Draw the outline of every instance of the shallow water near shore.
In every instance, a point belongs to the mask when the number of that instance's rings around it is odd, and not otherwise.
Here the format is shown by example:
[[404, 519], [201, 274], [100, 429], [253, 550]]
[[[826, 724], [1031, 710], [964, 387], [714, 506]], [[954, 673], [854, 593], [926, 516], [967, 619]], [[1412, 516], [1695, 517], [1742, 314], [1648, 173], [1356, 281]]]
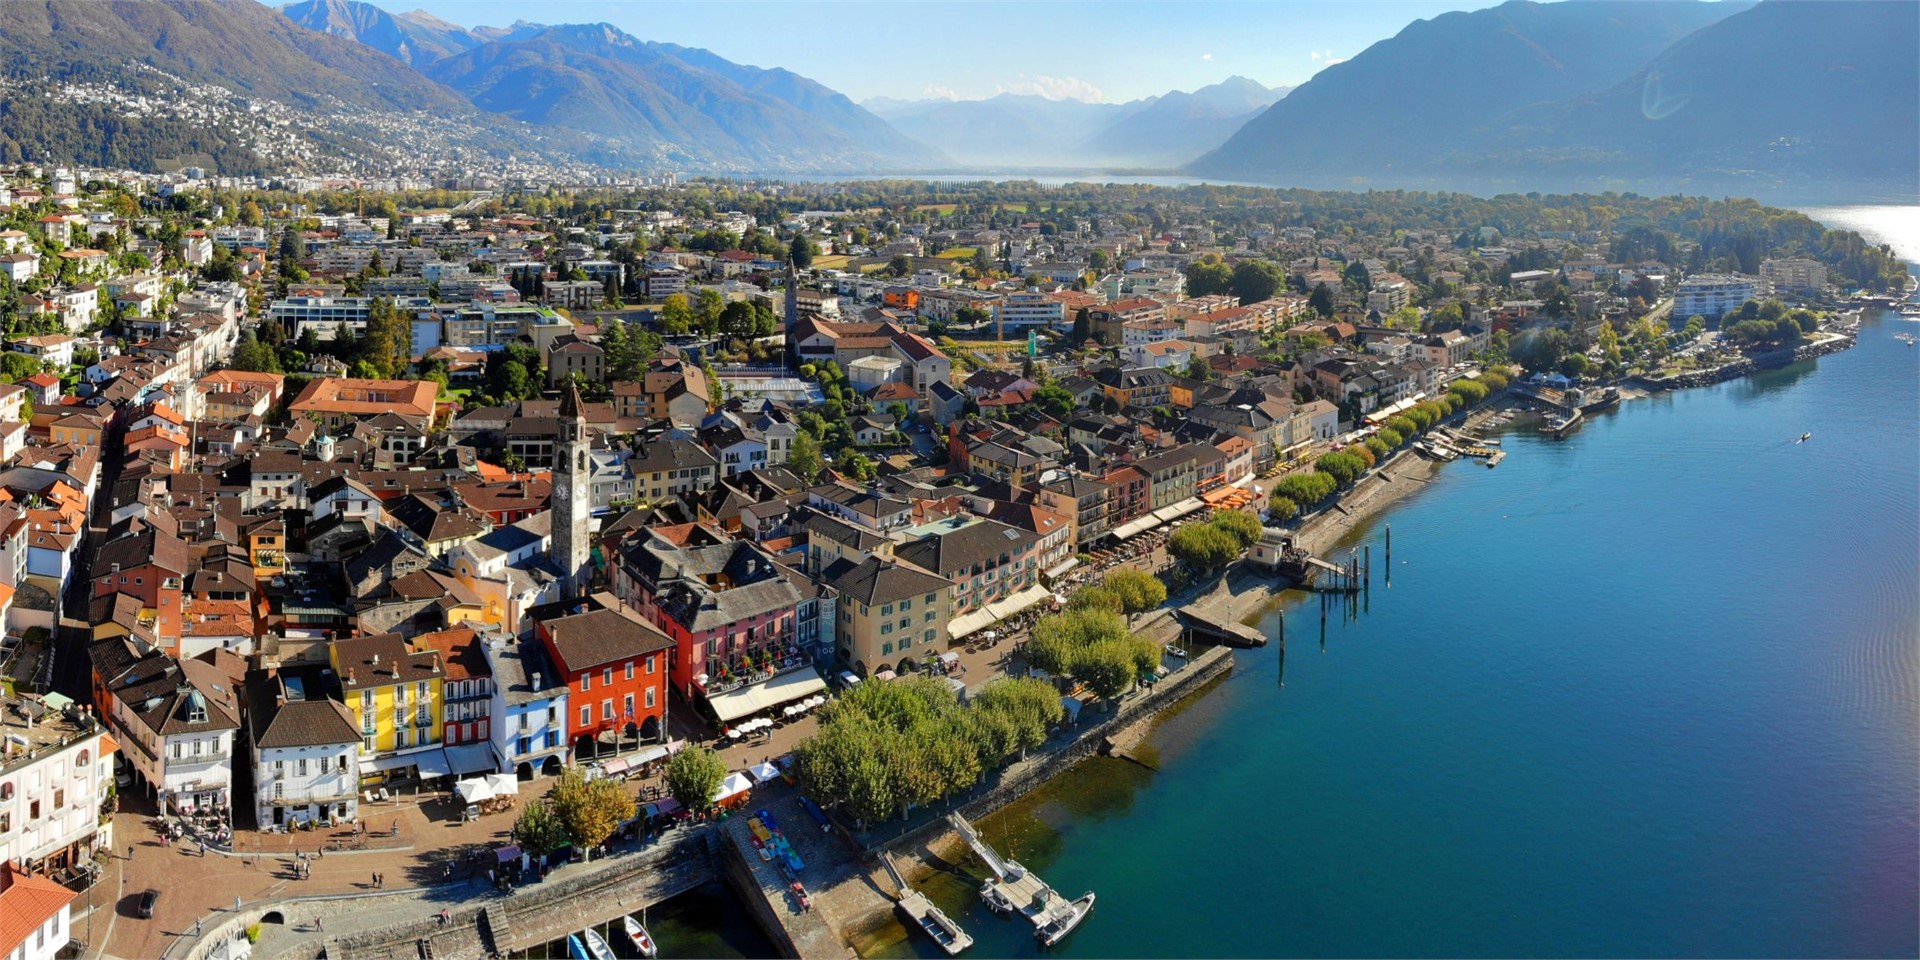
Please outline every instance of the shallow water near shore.
[[[1920, 597], [1920, 351], [1893, 338], [1915, 327], [1889, 315], [1867, 323], [1853, 350], [1726, 384], [1631, 401], [1558, 444], [1514, 429], [1498, 470], [1461, 460], [1351, 538], [1373, 548], [1375, 571], [1365, 614], [1348, 622], [1332, 611], [1322, 647], [1318, 601], [1286, 604], [1288, 647], [1241, 652], [1234, 676], [1156, 732], [1158, 771], [1114, 759], [1086, 762], [981, 827], [1064, 894], [1099, 893], [1093, 916], [1054, 954], [1094, 956], [1912, 956], [1919, 952], [1920, 850]], [[941, 898], [989, 957], [1039, 954], [1028, 924], [988, 916], [959, 880]], [[1384, 525], [1393, 525], [1392, 587], [1385, 586]], [[932, 954], [919, 937], [874, 952]]]

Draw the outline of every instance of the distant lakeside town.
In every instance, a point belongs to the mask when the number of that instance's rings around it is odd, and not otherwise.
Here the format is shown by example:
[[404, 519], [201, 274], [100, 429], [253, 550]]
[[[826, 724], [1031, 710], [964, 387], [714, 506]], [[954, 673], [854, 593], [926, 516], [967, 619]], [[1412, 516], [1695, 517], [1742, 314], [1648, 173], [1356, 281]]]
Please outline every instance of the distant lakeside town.
[[[642, 179], [574, 185], [224, 178], [23, 165], [0, 168], [0, 684], [0, 954], [134, 956], [504, 955], [557, 943], [650, 938], [621, 919], [723, 877], [780, 953], [844, 953], [876, 913], [898, 908], [951, 953], [963, 935], [892, 866], [897, 839], [947, 829], [947, 807], [1005, 801], [1232, 667], [1204, 641], [1256, 643], [1215, 589], [1236, 576], [1272, 592], [1340, 569], [1312, 556], [1378, 498], [1371, 479], [1415, 463], [1478, 455], [1471, 430], [1524, 404], [1562, 434], [1625, 391], [1682, 387], [1845, 346], [1860, 305], [1896, 306], [1913, 284], [1890, 249], [1753, 201], [1668, 197], [1345, 193], [1236, 187]], [[984, 852], [1002, 895], [1052, 944], [1088, 915], [1092, 896], [1028, 911], [1013, 900], [1039, 880]], [[899, 904], [870, 892], [885, 863]]]

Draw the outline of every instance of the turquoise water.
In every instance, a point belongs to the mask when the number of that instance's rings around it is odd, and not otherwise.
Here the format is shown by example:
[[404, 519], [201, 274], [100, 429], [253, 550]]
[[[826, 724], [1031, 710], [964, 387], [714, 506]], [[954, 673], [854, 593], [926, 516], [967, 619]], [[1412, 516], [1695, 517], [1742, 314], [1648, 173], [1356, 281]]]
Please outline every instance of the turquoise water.
[[[1866, 326], [1856, 349], [1739, 382], [1629, 402], [1560, 444], [1513, 432], [1498, 470], [1460, 462], [1392, 512], [1392, 587], [1384, 586], [1381, 530], [1364, 531], [1378, 570], [1366, 613], [1350, 623], [1334, 615], [1321, 646], [1316, 604], [1291, 609], [1286, 657], [1273, 647], [1241, 654], [1233, 679], [1162, 729], [1157, 773], [1106, 761], [1077, 768], [1016, 814], [988, 824], [1063, 894], [1098, 891], [1095, 914], [1057, 953], [1089, 956], [1915, 956], [1920, 836], [1920, 654], [1920, 513], [1920, 351], [1893, 338], [1920, 326], [1890, 316]], [[1030, 929], [968, 907], [962, 921], [986, 956], [1035, 954]]]

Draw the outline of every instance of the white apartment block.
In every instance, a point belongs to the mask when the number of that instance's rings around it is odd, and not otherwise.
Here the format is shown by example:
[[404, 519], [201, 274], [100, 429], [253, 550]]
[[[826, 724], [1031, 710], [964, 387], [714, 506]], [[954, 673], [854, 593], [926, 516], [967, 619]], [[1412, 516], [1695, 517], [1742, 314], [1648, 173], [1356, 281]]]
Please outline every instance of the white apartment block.
[[1722, 316], [1765, 292], [1764, 282], [1755, 278], [1737, 275], [1703, 274], [1690, 277], [1681, 282], [1674, 296], [1673, 319], [1679, 323], [1695, 315], [1710, 319]]
[[0, 860], [28, 865], [42, 872], [58, 871], [86, 861], [97, 847], [111, 846], [111, 823], [101, 823], [100, 811], [114, 769], [103, 753], [106, 730], [86, 709], [69, 704], [58, 710], [39, 697], [5, 698], [0, 714]]
[[1773, 290], [1803, 293], [1816, 293], [1823, 289], [1827, 280], [1827, 267], [1819, 261], [1809, 258], [1788, 258], [1784, 259], [1769, 259], [1762, 262], [1759, 275]]

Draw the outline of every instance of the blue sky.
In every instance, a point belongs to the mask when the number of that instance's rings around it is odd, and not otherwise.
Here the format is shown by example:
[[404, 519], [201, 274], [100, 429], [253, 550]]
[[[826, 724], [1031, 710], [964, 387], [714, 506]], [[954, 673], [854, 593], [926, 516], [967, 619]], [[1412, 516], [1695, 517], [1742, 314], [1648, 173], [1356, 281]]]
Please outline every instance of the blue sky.
[[1492, 6], [1497, 0], [1270, 0], [1266, 2], [1029, 0], [1025, 2], [876, 0], [870, 2], [729, 0], [622, 2], [463, 0], [377, 0], [388, 10], [420, 9], [463, 26], [505, 25], [521, 18], [546, 23], [606, 21], [640, 38], [703, 47], [739, 63], [786, 67], [861, 100], [874, 96], [982, 98], [1006, 91], [1117, 101], [1202, 86], [1238, 74], [1268, 84], [1298, 85], [1327, 64], [1347, 58], [1412, 22], [1448, 11]]

